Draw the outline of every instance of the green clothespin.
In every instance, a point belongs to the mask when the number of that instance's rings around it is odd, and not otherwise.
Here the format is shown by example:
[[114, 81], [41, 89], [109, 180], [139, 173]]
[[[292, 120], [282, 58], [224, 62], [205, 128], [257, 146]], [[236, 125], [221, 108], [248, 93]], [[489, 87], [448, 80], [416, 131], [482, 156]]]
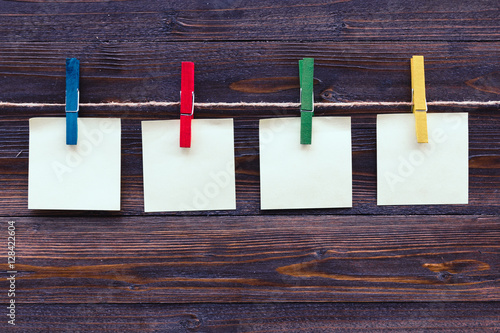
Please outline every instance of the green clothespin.
[[303, 60], [299, 60], [299, 79], [300, 83], [301, 119], [301, 127], [300, 144], [311, 144], [312, 138], [312, 119], [314, 112], [313, 78], [314, 70], [314, 58], [304, 58]]

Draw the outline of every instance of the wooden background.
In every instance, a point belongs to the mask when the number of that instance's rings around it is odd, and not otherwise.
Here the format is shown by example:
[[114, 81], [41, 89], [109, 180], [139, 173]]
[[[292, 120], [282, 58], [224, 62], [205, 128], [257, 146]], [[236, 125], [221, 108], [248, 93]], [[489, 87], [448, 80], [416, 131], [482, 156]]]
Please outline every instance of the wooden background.
[[[479, 332], [500, 330], [498, 303], [499, 299], [500, 181], [500, 111], [500, 53], [499, 0], [466, 1], [364, 0], [217, 1], [161, 0], [0, 0], [0, 137], [0, 215], [5, 255], [8, 220], [17, 222], [17, 327], [25, 332], [54, 331], [227, 332], [422, 331]], [[196, 118], [231, 117], [235, 120], [237, 211], [145, 214], [143, 208], [140, 120], [177, 119], [179, 107], [145, 106], [137, 103], [153, 101], [179, 101], [180, 61], [196, 62], [196, 103], [298, 102], [298, 60], [306, 56], [315, 57], [315, 102], [336, 102], [317, 110], [316, 115], [347, 115], [352, 117], [353, 170], [353, 209], [261, 211], [259, 205], [258, 119], [269, 117], [298, 115], [297, 109], [247, 106], [197, 107]], [[429, 106], [429, 112], [468, 112], [470, 121], [470, 203], [466, 205], [380, 207], [376, 206], [376, 165], [375, 118], [380, 113], [409, 112], [409, 105], [378, 107], [376, 102], [410, 102], [410, 57], [418, 53], [426, 57], [427, 100], [448, 102]], [[122, 210], [118, 212], [31, 211], [27, 209], [28, 119], [37, 116], [64, 116], [65, 57], [81, 59], [81, 117], [122, 117]], [[7, 303], [7, 282], [2, 282], [0, 302]], [[8, 327], [3, 308], [0, 327]], [[7, 258], [0, 265], [5, 278]], [[466, 107], [452, 103], [470, 101]]]

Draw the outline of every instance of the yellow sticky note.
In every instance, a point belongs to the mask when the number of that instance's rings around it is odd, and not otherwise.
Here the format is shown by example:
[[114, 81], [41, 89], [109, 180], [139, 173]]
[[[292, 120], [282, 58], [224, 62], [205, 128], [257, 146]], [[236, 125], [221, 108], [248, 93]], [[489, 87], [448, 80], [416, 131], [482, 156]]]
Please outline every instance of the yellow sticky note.
[[145, 212], [174, 211], [229, 210], [236, 210], [235, 183], [233, 119], [192, 119], [192, 140], [190, 148], [181, 148], [179, 140], [180, 132], [180, 120], [148, 121], [142, 121], [142, 134]]
[[351, 141], [351, 124], [350, 117], [314, 117], [312, 129], [312, 145], [300, 145], [300, 117], [292, 118], [277, 118], [260, 120], [259, 136], [260, 154], [261, 209], [288, 209], [352, 207], [352, 164]]
[[414, 124], [415, 120], [413, 114], [390, 114], [377, 116], [377, 205], [461, 204], [468, 204], [468, 113], [429, 113], [427, 117], [428, 129], [430, 134], [428, 143], [418, 143], [415, 139]]
[[78, 132], [79, 136], [77, 145], [66, 145], [66, 121], [64, 117], [58, 118], [30, 118], [28, 206], [29, 209], [80, 210], [120, 210], [121, 137], [121, 130], [120, 119], [100, 118], [78, 118]]

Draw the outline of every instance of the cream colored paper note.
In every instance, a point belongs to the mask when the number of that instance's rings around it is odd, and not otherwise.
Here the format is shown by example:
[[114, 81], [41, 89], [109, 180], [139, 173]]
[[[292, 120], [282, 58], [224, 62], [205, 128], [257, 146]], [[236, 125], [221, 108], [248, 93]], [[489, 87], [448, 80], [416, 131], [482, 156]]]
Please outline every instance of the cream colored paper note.
[[121, 135], [120, 119], [98, 118], [78, 118], [78, 145], [66, 145], [66, 118], [32, 118], [29, 122], [30, 129], [29, 146], [29, 166], [28, 209], [80, 210], [120, 210]]
[[352, 164], [351, 141], [351, 124], [350, 117], [314, 117], [312, 125], [312, 145], [300, 145], [300, 118], [296, 118], [280, 118], [260, 120], [260, 128], [259, 132], [260, 148], [261, 209], [288, 209], [352, 207]]
[[429, 143], [417, 143], [415, 131], [415, 119], [413, 114], [377, 115], [377, 196], [378, 205], [408, 205], [431, 204], [468, 204], [468, 113], [427, 113]]
[[227, 210], [236, 210], [233, 119], [192, 119], [192, 140], [190, 148], [180, 148], [179, 138], [180, 134], [180, 120], [148, 121], [142, 121], [144, 188], [145, 212], [174, 211]]

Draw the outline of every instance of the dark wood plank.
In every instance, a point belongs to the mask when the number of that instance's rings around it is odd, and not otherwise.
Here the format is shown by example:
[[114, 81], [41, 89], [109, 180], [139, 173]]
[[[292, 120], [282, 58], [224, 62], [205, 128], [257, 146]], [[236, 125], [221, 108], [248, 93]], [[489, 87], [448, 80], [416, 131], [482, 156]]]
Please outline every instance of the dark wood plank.
[[[407, 101], [411, 100], [408, 62], [412, 49], [426, 50], [427, 66], [428, 100], [463, 100], [486, 101], [498, 99], [499, 43], [482, 44], [462, 43], [447, 44], [431, 43], [406, 44], [387, 52], [389, 44], [381, 43], [334, 44], [316, 43], [309, 44], [255, 43], [209, 44], [202, 47], [197, 42], [168, 47], [163, 44], [111, 43], [113, 57], [104, 56], [107, 52], [87, 44], [74, 44], [72, 51], [88, 58], [82, 62], [82, 102], [112, 102], [160, 100], [178, 101], [179, 62], [166, 62], [160, 55], [168, 52], [172, 59], [180, 59], [187, 54], [197, 61], [197, 102], [256, 102], [260, 101], [279, 102], [298, 101], [298, 89], [293, 88], [297, 73], [297, 54], [320, 53], [315, 74], [318, 79], [316, 100], [356, 102], [385, 101]], [[499, 211], [499, 145], [496, 135], [499, 128], [498, 105], [486, 108], [477, 107], [461, 108], [454, 106], [429, 107], [431, 111], [470, 111], [471, 140], [470, 163], [471, 171], [470, 206], [445, 206], [377, 207], [375, 200], [375, 114], [383, 112], [408, 112], [408, 106], [389, 108], [374, 107], [326, 108], [316, 110], [318, 115], [353, 115], [354, 209], [319, 211], [313, 213], [371, 214], [491, 214]], [[0, 80], [5, 88], [3, 101], [64, 102], [64, 67], [60, 65], [65, 56], [65, 44], [51, 43], [52, 51], [46, 52], [47, 44], [10, 44], [2, 46], [12, 56], [6, 57], [0, 68]], [[0, 200], [3, 215], [27, 215], [26, 204], [28, 134], [26, 121], [32, 116], [61, 116], [63, 107], [29, 108], [13, 108], [3, 107], [0, 116], [0, 160], [5, 191]], [[221, 214], [259, 214], [258, 151], [258, 118], [298, 114], [292, 109], [243, 108], [219, 108], [197, 109], [197, 117], [235, 117], [236, 131], [237, 181], [238, 211]], [[123, 118], [124, 128], [123, 143], [123, 214], [141, 214], [143, 209], [140, 125], [140, 120], [175, 118], [178, 112], [176, 107], [145, 107], [128, 108], [103, 106], [99, 107], [82, 107], [81, 116], [110, 116]], [[37, 67], [29, 66], [28, 59], [37, 58]], [[145, 54], [143, 48], [154, 52]]]
[[292, 0], [282, 1], [230, 0], [206, 1], [184, 0], [86, 1], [54, 0], [50, 1], [2, 0], [0, 4], [0, 41], [23, 40], [27, 41], [104, 42], [119, 40], [131, 41], [240, 40], [317, 40], [353, 41], [374, 40], [412, 41], [417, 40], [498, 41], [500, 37], [498, 22], [500, 12], [497, 0], [468, 1], [464, 0], [444, 0], [437, 2], [424, 2], [381, 0], [374, 1], [354, 0]]
[[[84, 217], [16, 218], [17, 279], [16, 300], [21, 303], [128, 303], [249, 302], [401, 301], [500, 301], [499, 267], [500, 216], [352, 216], [342, 217], [333, 215], [299, 216], [239, 217], [107, 217]], [[5, 273], [7, 264], [0, 264], [0, 269]]]
[[[410, 57], [415, 54], [425, 55], [427, 101], [483, 101], [500, 100], [500, 42], [482, 43], [449, 42], [439, 43], [418, 42], [298, 43], [269, 42], [199, 43], [130, 43], [110, 41], [69, 43], [55, 42], [40, 43], [8, 42], [0, 44], [0, 85], [2, 89], [1, 102], [64, 103], [65, 75], [65, 57], [78, 57], [81, 61], [81, 103], [120, 102], [179, 101], [181, 61], [194, 61], [196, 65], [195, 84], [196, 102], [298, 102], [298, 60], [307, 56], [315, 57], [315, 101], [352, 102], [411, 102], [410, 75]], [[85, 116], [85, 107], [80, 110]]]
[[[28, 118], [61, 115], [63, 107], [0, 107], [0, 217], [17, 221], [17, 299], [18, 328], [24, 331], [127, 331], [208, 332], [413, 331], [486, 332], [499, 330], [498, 310], [499, 282], [500, 127], [499, 104], [458, 107], [452, 104], [430, 107], [430, 112], [467, 111], [470, 117], [470, 205], [376, 207], [375, 113], [408, 112], [407, 105], [381, 108], [374, 105], [378, 101], [410, 102], [409, 58], [415, 53], [426, 56], [427, 101], [498, 101], [500, 93], [500, 9], [496, 0], [423, 2], [384, 0], [197, 1], [129, 0], [0, 0], [0, 102], [64, 103], [64, 58], [73, 56], [82, 60], [81, 103], [178, 101], [180, 81], [180, 60], [196, 61], [196, 102], [298, 102], [297, 60], [308, 55], [316, 58], [315, 101], [365, 103], [354, 107], [317, 108], [317, 115], [353, 115], [354, 209], [260, 212], [259, 207], [258, 118], [297, 115], [296, 109], [198, 107], [196, 117], [235, 117], [238, 210], [229, 212], [174, 213], [143, 216], [140, 120], [177, 118], [177, 107], [82, 107], [82, 116], [123, 117], [123, 211], [119, 213], [27, 211]], [[186, 302], [233, 302], [192, 304]], [[0, 263], [3, 277], [7, 265]], [[337, 303], [346, 301], [375, 303]]]
[[[237, 211], [174, 213], [158, 213], [154, 215], [240, 215], [301, 214], [450, 214], [497, 214], [500, 210], [500, 142], [497, 137], [500, 126], [500, 114], [494, 109], [469, 109], [469, 158], [470, 176], [469, 205], [399, 206], [376, 206], [376, 150], [375, 115], [381, 111], [355, 108], [318, 110], [317, 115], [352, 115], [353, 169], [353, 209], [343, 209], [260, 211], [260, 193], [258, 131], [258, 118], [276, 117], [276, 110], [243, 108], [227, 110], [211, 109], [197, 110], [197, 117], [235, 117], [235, 140], [237, 200]], [[97, 215], [112, 216], [119, 213], [31, 211], [27, 210], [28, 148], [28, 118], [34, 116], [59, 114], [50, 108], [16, 108], [3, 110], [0, 123], [0, 180], [2, 187], [0, 194], [0, 215], [6, 216], [77, 215]], [[146, 119], [170, 119], [178, 117], [178, 107], [126, 109], [109, 107], [88, 109], [87, 116], [105, 117], [108, 115], [123, 116], [122, 151], [122, 208], [121, 215], [143, 215], [142, 160], [140, 121]], [[290, 116], [297, 116], [297, 110], [285, 109], [278, 111]], [[409, 112], [401, 108], [400, 112]]]
[[131, 305], [109, 304], [23, 304], [19, 306], [17, 329], [33, 332], [47, 332], [62, 331], [69, 332], [113, 330], [123, 332], [137, 331], [144, 332], [307, 332], [410, 332], [494, 332], [500, 330], [498, 303], [438, 303], [318, 303], [264, 304], [260, 303], [248, 304], [197, 304], [191, 305], [169, 304], [137, 304]]

